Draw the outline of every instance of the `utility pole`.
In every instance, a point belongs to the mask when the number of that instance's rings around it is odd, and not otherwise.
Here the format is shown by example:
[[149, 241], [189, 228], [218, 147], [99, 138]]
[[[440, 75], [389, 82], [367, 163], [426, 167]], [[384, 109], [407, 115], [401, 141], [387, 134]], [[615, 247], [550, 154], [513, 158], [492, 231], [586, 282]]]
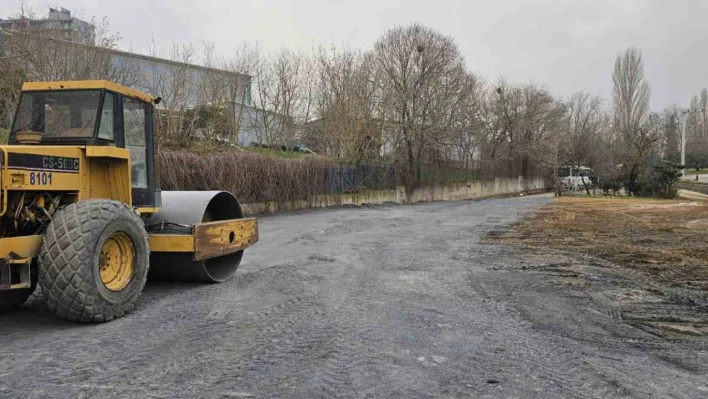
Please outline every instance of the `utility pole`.
[[681, 157], [682, 175], [683, 178], [686, 174], [685, 157], [686, 138], [685, 137], [685, 125], [686, 125], [685, 121], [686, 115], [689, 111], [686, 111], [682, 111], [681, 119], [683, 119], [678, 122], [681, 124]]

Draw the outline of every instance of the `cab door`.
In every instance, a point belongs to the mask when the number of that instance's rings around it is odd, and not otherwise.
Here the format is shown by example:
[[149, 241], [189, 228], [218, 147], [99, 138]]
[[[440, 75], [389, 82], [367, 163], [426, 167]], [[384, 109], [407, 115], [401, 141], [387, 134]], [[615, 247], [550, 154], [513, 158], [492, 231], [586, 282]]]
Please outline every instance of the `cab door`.
[[116, 141], [117, 146], [128, 149], [130, 153], [131, 163], [130, 167], [131, 171], [132, 205], [136, 207], [157, 207], [161, 206], [160, 202], [159, 189], [156, 176], [153, 125], [153, 116], [154, 110], [153, 105], [144, 101], [116, 94], [121, 109], [122, 121], [122, 131]]

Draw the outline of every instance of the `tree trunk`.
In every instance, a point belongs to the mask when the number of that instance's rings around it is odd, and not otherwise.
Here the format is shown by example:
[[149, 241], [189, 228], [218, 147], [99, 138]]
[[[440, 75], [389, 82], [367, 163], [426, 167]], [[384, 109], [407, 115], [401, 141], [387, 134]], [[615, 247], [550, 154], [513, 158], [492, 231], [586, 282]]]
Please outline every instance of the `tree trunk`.
[[522, 171], [522, 177], [523, 177], [525, 181], [528, 177], [529, 171], [528, 172], [530, 161], [529, 163], [529, 159], [527, 155], [522, 155], [522, 168], [521, 173]]
[[581, 181], [586, 191], [586, 193], [589, 197], [591, 194], [589, 188], [589, 187], [586, 182], [583, 175], [582, 177], [581, 175]]
[[408, 171], [406, 181], [406, 198], [409, 203], [414, 185], [415, 171], [415, 162], [414, 157], [412, 140], [406, 127], [404, 127], [404, 135], [406, 138], [406, 142], [408, 157]]

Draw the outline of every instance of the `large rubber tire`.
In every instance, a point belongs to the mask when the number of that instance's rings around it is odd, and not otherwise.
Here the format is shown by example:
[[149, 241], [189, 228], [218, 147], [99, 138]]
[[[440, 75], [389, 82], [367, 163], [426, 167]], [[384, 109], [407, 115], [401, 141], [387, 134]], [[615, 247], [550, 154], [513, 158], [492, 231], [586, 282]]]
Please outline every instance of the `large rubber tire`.
[[31, 267], [31, 284], [30, 288], [22, 289], [4, 290], [0, 291], [0, 314], [5, 313], [14, 309], [25, 303], [35, 290], [37, 285], [37, 262], [33, 260]]
[[[59, 317], [74, 322], [106, 322], [123, 316], [133, 308], [145, 285], [149, 266], [149, 249], [148, 238], [143, 222], [128, 206], [121, 202], [109, 200], [95, 199], [74, 203], [56, 213], [45, 234], [39, 258], [39, 284], [49, 309]], [[123, 233], [129, 237], [134, 249], [134, 261], [132, 267], [132, 276], [126, 286], [117, 291], [109, 290], [101, 279], [99, 268], [99, 259], [103, 245], [114, 233]]]

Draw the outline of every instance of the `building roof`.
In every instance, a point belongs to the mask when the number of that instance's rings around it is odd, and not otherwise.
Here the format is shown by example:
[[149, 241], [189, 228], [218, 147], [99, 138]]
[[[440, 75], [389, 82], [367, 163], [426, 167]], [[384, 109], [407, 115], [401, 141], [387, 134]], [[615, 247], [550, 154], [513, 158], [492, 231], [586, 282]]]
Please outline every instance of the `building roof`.
[[[250, 79], [252, 77], [245, 73], [225, 70], [194, 64], [180, 62], [168, 59], [151, 56], [110, 48], [100, 47], [90, 44], [71, 41], [61, 39], [61, 38], [52, 37], [49, 39], [69, 43], [74, 45], [88, 47], [101, 51], [105, 51], [114, 55], [126, 57], [132, 59], [140, 59], [156, 63], [158, 63], [180, 67], [186, 66], [190, 69], [205, 72], [210, 72], [225, 75], [230, 75], [234, 77]], [[4, 34], [9, 35], [17, 34], [28, 35], [28, 33], [19, 31], [4, 29], [0, 28], [0, 37]]]
[[89, 89], [106, 89], [130, 97], [136, 98], [148, 102], [153, 102], [154, 98], [148, 94], [105, 80], [85, 80], [81, 81], [65, 81], [43, 82], [27, 82], [23, 84], [22, 91], [43, 91]]
[[124, 56], [135, 59], [141, 59], [153, 62], [171, 65], [180, 67], [182, 66], [186, 66], [191, 69], [206, 72], [211, 72], [226, 75], [231, 75], [249, 78], [251, 76], [245, 73], [232, 71], [199, 65], [197, 64], [186, 63], [158, 57], [145, 55], [138, 53], [133, 53], [121, 50], [111, 48], [106, 50], [114, 54]]

